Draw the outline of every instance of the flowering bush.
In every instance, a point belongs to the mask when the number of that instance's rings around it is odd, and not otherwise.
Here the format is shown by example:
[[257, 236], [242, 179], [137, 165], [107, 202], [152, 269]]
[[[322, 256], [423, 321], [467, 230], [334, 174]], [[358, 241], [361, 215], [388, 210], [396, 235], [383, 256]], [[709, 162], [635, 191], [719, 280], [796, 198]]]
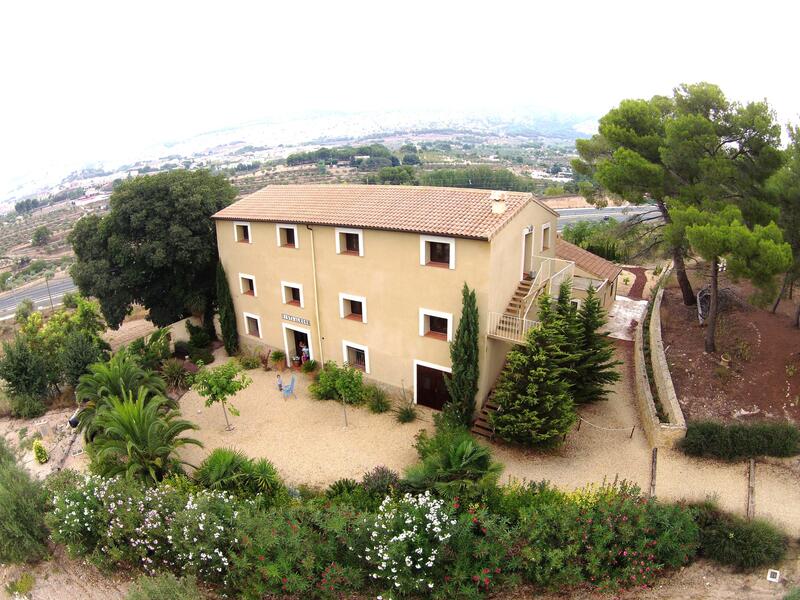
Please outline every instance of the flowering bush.
[[453, 509], [443, 500], [433, 497], [429, 492], [416, 496], [407, 493], [397, 501], [388, 496], [380, 506], [376, 515], [368, 517], [364, 524], [368, 538], [366, 545], [358, 554], [370, 567], [370, 577], [386, 588], [386, 593], [405, 595], [423, 592], [427, 594], [443, 579], [442, 556], [443, 547], [451, 537], [458, 522], [453, 513]]
[[124, 479], [106, 479], [96, 476], [88, 476], [70, 489], [56, 493], [53, 497], [53, 507], [47, 517], [54, 542], [65, 544], [70, 554], [90, 556], [96, 563], [109, 567], [121, 563], [137, 564], [150, 574], [161, 568], [189, 573], [211, 582], [224, 582], [227, 572], [230, 548], [235, 542], [235, 522], [240, 504], [226, 492], [206, 491], [184, 494], [167, 485], [146, 488]]

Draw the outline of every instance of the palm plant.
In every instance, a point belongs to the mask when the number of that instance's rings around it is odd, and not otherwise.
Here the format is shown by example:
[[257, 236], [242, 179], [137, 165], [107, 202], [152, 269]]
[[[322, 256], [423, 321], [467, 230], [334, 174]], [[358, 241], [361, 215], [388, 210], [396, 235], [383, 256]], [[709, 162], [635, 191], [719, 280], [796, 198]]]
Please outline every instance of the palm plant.
[[177, 448], [191, 444], [202, 447], [202, 443], [193, 438], [181, 436], [185, 431], [199, 429], [195, 424], [180, 418], [180, 412], [166, 408], [170, 400], [162, 396], [150, 396], [146, 388], [140, 388], [134, 400], [133, 392], [126, 392], [122, 399], [110, 396], [96, 414], [95, 423], [100, 432], [96, 435], [92, 443], [92, 452], [96, 460], [95, 466], [101, 475], [111, 477], [121, 474], [130, 479], [138, 479], [151, 483], [160, 481], [167, 475], [178, 470], [180, 464], [186, 464], [175, 456]]
[[266, 459], [250, 459], [239, 450], [228, 448], [217, 448], [206, 457], [194, 473], [194, 479], [202, 486], [208, 489], [223, 490], [243, 496], [254, 497], [260, 494], [268, 498], [273, 498], [283, 490], [284, 486], [277, 471], [272, 463]]
[[[147, 396], [163, 396], [166, 392], [166, 383], [157, 373], [143, 368], [124, 350], [113, 355], [109, 361], [95, 363], [89, 366], [89, 372], [80, 377], [76, 390], [76, 398], [82, 406], [77, 416], [78, 422], [77, 429], [82, 432], [85, 440], [89, 443], [99, 430], [93, 421], [100, 408], [112, 397], [125, 398], [129, 392], [138, 392], [145, 389]], [[166, 408], [173, 409], [178, 406], [174, 401], [167, 399]]]

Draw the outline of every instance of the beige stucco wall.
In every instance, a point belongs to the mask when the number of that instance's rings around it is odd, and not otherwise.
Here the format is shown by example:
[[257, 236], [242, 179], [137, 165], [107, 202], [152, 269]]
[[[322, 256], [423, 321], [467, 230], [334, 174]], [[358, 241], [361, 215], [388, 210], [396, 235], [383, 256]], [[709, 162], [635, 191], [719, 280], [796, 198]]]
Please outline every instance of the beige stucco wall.
[[[532, 223], [536, 228], [534, 253], [538, 254], [542, 222], [551, 221], [551, 256], [554, 250], [556, 217], [536, 203], [529, 204], [490, 242], [455, 237], [455, 269], [420, 265], [420, 234], [363, 229], [363, 256], [337, 254], [335, 227], [312, 226], [317, 290], [315, 297], [312, 261], [312, 230], [297, 224], [297, 248], [278, 247], [275, 223], [250, 222], [251, 244], [235, 242], [233, 221], [216, 221], [220, 257], [228, 278], [242, 341], [245, 346], [285, 349], [284, 325], [309, 331], [313, 359], [344, 363], [342, 341], [368, 347], [369, 378], [397, 388], [403, 386], [410, 397], [414, 395], [414, 360], [450, 368], [449, 342], [419, 335], [419, 308], [452, 314], [452, 334], [458, 326], [462, 303], [461, 292], [464, 281], [475, 290], [480, 318], [479, 342], [481, 375], [476, 403], [480, 404], [494, 383], [510, 344], [487, 339], [488, 311], [503, 312], [520, 280], [522, 252], [522, 228]], [[366, 297], [366, 324], [340, 317], [339, 293]], [[303, 308], [282, 302], [281, 281], [302, 284]], [[259, 316], [261, 323], [261, 340], [245, 334], [244, 312]], [[256, 277], [256, 297], [240, 293], [239, 273]], [[289, 321], [283, 315], [306, 320], [307, 325]]]

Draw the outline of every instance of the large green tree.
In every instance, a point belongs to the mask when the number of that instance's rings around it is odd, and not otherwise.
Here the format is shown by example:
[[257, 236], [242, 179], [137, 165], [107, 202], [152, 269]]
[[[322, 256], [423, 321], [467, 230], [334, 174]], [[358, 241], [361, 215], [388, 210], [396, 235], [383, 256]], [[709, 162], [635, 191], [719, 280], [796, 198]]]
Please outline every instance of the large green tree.
[[134, 302], [141, 304], [149, 310], [149, 319], [159, 326], [166, 326], [192, 313], [203, 313], [207, 324], [212, 323], [215, 298], [215, 271], [218, 257], [214, 222], [209, 217], [233, 201], [236, 192], [224, 176], [211, 174], [207, 171], [181, 171], [142, 176], [122, 182], [111, 195], [109, 214], [103, 217], [92, 215], [78, 221], [70, 236], [77, 260], [70, 273], [83, 294], [97, 297], [109, 326], [118, 328]]
[[[791, 141], [785, 152], [786, 160], [781, 170], [771, 177], [767, 184], [768, 190], [780, 211], [779, 223], [784, 233], [784, 237], [792, 248], [793, 262], [791, 267], [786, 274], [781, 292], [773, 306], [773, 312], [777, 310], [781, 297], [788, 287], [794, 285], [800, 278], [800, 127], [789, 127], [789, 133]], [[796, 327], [800, 327], [800, 304], [799, 302], [792, 322]]]
[[718, 312], [718, 285], [721, 262], [724, 258], [732, 277], [749, 279], [762, 292], [762, 296], [774, 297], [776, 276], [789, 268], [792, 258], [790, 246], [783, 242], [781, 231], [773, 221], [767, 226], [757, 225], [750, 229], [743, 222], [742, 212], [733, 205], [712, 206], [705, 205], [701, 208], [694, 206], [673, 208], [673, 221], [667, 229], [667, 236], [676, 239], [685, 239], [688, 246], [708, 262], [710, 282], [710, 303], [705, 341], [705, 352], [716, 352], [715, 336]]
[[[707, 201], [722, 201], [735, 204], [741, 209], [745, 225], [764, 224], [777, 215], [767, 201], [764, 183], [781, 166], [780, 129], [767, 102], [755, 102], [744, 105], [728, 101], [718, 87], [707, 82], [677, 87], [671, 97], [656, 96], [649, 100], [624, 100], [600, 119], [598, 133], [590, 139], [576, 141], [579, 158], [572, 163], [576, 172], [593, 180], [582, 187], [582, 193], [592, 202], [601, 202], [607, 192], [636, 204], [655, 203], [655, 213], [642, 219], [662, 219], [665, 224], [671, 223], [673, 203], [698, 206]], [[670, 245], [676, 273], [685, 305], [695, 303], [694, 292], [687, 276], [684, 259], [687, 251], [686, 246]]]
[[605, 312], [594, 288], [590, 287], [585, 298], [577, 312], [576, 319], [578, 324], [579, 338], [578, 346], [581, 356], [575, 367], [577, 385], [573, 390], [574, 401], [579, 404], [606, 399], [609, 385], [619, 380], [620, 376], [617, 367], [622, 363], [615, 359], [614, 345], [611, 339], [601, 332], [607, 321]]
[[475, 408], [475, 398], [478, 389], [479, 367], [478, 350], [479, 352], [478, 309], [475, 291], [470, 289], [465, 282], [462, 289], [462, 312], [458, 327], [450, 347], [452, 374], [444, 379], [450, 398], [445, 407], [445, 413], [456, 422], [470, 426]]

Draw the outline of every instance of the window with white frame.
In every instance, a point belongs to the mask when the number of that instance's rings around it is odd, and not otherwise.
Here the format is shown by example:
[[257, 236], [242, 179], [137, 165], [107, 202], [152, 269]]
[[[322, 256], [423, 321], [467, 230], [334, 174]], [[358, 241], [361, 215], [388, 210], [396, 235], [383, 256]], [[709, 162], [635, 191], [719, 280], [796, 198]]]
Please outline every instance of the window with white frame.
[[239, 273], [240, 290], [243, 295], [256, 296], [257, 294], [255, 276], [247, 274]]
[[452, 314], [423, 308], [419, 308], [419, 335], [445, 341], [452, 341], [452, 332], [453, 318]]
[[277, 245], [281, 247], [292, 248], [299, 248], [299, 242], [298, 238], [297, 225], [291, 224], [276, 224], [276, 233]]
[[346, 319], [358, 321], [363, 323], [367, 323], [367, 309], [366, 298], [362, 296], [358, 296], [344, 293], [339, 293], [339, 299], [340, 317]]
[[551, 246], [551, 230], [550, 225], [551, 224], [547, 223], [542, 226], [542, 231], [541, 250], [544, 251], [549, 250]]
[[366, 346], [343, 340], [342, 342], [343, 362], [349, 366], [360, 370], [368, 374], [370, 373], [369, 356], [369, 351], [367, 346]]
[[341, 254], [357, 256], [364, 256], [363, 231], [362, 229], [335, 228], [336, 244], [336, 250], [337, 254]]
[[236, 242], [245, 243], [252, 243], [251, 232], [250, 224], [246, 222], [234, 222], [234, 234]]
[[262, 336], [260, 317], [254, 314], [248, 313], [243, 313], [245, 325], [245, 330], [247, 334], [254, 337], [261, 338]]
[[455, 269], [455, 239], [435, 236], [426, 236], [422, 235], [420, 238], [420, 265], [432, 266]]
[[576, 309], [574, 310], [579, 310], [581, 305], [581, 303], [580, 299], [571, 299], [570, 304]]
[[282, 302], [285, 304], [294, 305], [303, 308], [304, 304], [303, 285], [298, 283], [282, 281], [281, 284]]

